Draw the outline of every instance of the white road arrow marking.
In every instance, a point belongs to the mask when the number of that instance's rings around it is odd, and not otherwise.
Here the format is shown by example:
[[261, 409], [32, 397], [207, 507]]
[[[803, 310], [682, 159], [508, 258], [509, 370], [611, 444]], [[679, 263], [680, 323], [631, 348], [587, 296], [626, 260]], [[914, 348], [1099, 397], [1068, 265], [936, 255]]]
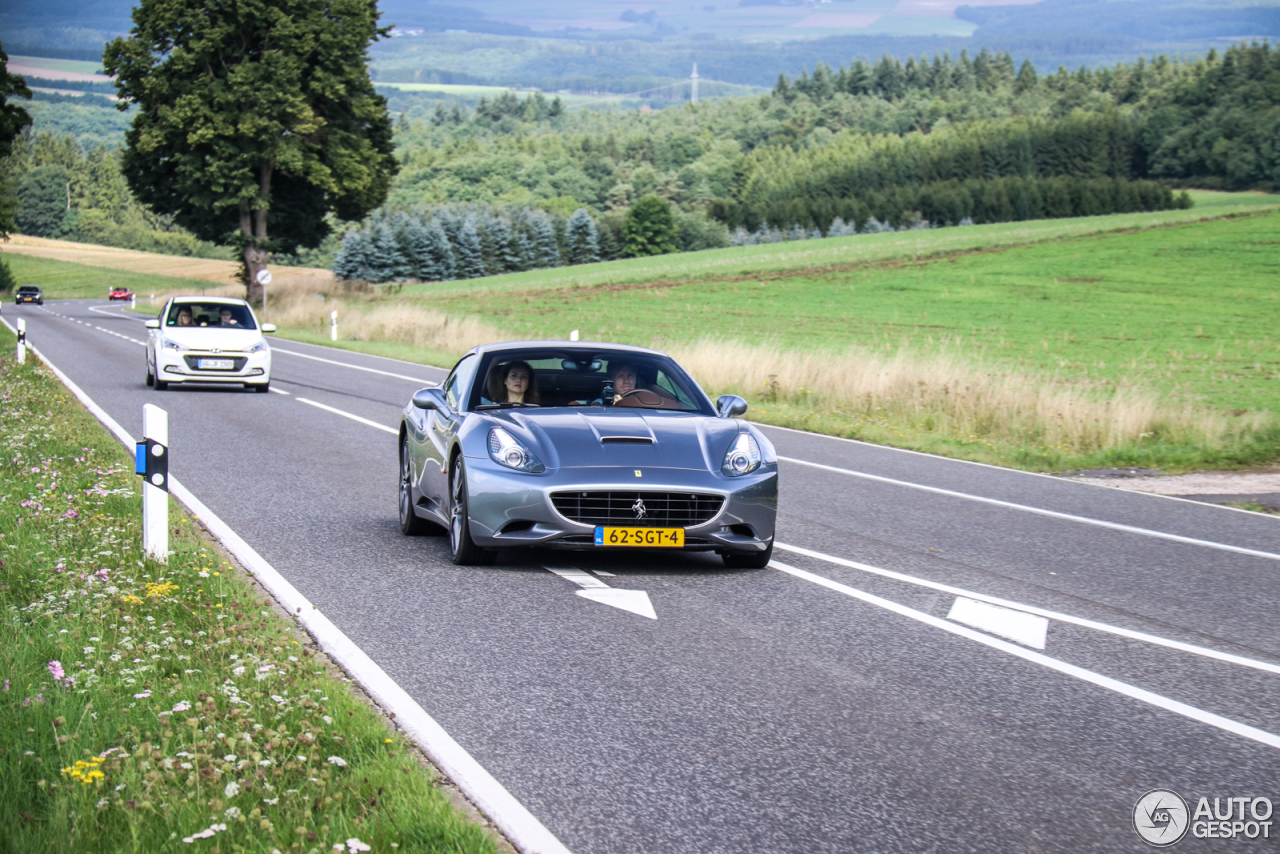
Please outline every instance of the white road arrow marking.
[[1048, 624], [1047, 618], [958, 596], [948, 614], [948, 619], [997, 635], [1040, 650], [1045, 649]]
[[651, 619], [657, 620], [656, 613], [646, 592], [642, 591], [611, 588], [597, 577], [580, 569], [568, 568], [544, 567], [549, 571], [578, 585], [581, 589], [576, 592], [578, 596], [636, 614]]

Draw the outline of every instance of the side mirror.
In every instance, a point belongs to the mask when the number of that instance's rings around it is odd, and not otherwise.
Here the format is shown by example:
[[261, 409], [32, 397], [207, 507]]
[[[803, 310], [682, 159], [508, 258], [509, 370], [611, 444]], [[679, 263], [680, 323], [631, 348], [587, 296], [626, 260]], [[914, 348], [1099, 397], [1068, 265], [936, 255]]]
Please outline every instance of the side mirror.
[[275, 324], [267, 323], [263, 323], [261, 327], [263, 333], [267, 334], [271, 334], [275, 333], [277, 328]]
[[159, 319], [152, 318], [145, 321], [144, 326], [149, 329], [159, 329], [161, 324]]
[[735, 395], [727, 394], [718, 398], [717, 403], [717, 409], [720, 417], [725, 418], [739, 417], [743, 415], [747, 412], [748, 404], [742, 397]]
[[448, 407], [444, 399], [442, 391], [438, 388], [423, 388], [413, 394], [412, 401], [412, 405], [420, 409], [429, 410], [448, 410]]

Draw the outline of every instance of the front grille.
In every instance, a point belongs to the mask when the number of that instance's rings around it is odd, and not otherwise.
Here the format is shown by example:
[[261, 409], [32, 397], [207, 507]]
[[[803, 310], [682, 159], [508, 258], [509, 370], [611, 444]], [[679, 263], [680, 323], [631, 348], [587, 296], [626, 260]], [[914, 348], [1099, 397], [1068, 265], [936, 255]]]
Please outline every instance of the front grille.
[[242, 370], [247, 362], [247, 358], [242, 356], [234, 357], [229, 355], [219, 354], [204, 354], [202, 355], [190, 355], [184, 356], [184, 360], [190, 370], [213, 370], [219, 372], [225, 372], [229, 369], [203, 369], [199, 368], [199, 359], [231, 359], [235, 366], [228, 371], [233, 372], [238, 372]]
[[[725, 500], [722, 495], [673, 492], [650, 492], [628, 491], [590, 492], [575, 491], [553, 493], [551, 498], [556, 510], [570, 520], [584, 524], [595, 525], [658, 527], [690, 527], [708, 522], [718, 514]], [[638, 502], [642, 502], [644, 514], [638, 515]]]

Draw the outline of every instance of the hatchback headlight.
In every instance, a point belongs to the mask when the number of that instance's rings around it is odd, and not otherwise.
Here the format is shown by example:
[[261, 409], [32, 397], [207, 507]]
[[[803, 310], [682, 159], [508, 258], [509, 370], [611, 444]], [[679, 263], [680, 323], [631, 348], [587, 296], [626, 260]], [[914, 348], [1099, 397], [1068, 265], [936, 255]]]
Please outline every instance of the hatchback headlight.
[[494, 427], [490, 430], [488, 442], [489, 454], [494, 461], [505, 467], [531, 473], [539, 473], [546, 469], [534, 454], [507, 431], [500, 427]]
[[164, 338], [162, 344], [163, 348], [178, 351], [187, 350], [189, 348], [171, 339]]
[[745, 475], [755, 471], [761, 466], [762, 457], [758, 444], [749, 433], [739, 433], [725, 455], [722, 465], [722, 473], [730, 478]]
[[243, 349], [243, 352], [252, 354], [253, 353], [263, 352], [268, 349], [267, 342], [260, 340], [252, 346]]

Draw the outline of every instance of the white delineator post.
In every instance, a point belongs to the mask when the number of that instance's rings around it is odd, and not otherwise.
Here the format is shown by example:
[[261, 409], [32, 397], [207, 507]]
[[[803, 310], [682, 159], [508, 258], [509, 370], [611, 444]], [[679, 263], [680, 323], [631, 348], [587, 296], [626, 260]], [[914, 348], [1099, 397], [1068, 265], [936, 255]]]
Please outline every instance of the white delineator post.
[[331, 313], [331, 341], [337, 341], [337, 311], [333, 310]]
[[17, 321], [17, 344], [16, 359], [18, 364], [24, 364], [26, 356], [26, 326], [25, 319], [19, 318]]
[[[148, 477], [144, 472], [143, 501], [143, 549], [152, 557], [162, 563], [166, 563], [168, 554], [168, 479], [166, 458], [162, 474], [158, 472]], [[143, 414], [143, 433], [145, 442], [144, 453], [155, 458], [166, 457], [168, 453], [168, 433], [167, 412], [152, 404], [145, 404]], [[152, 461], [146, 468], [150, 469], [155, 465]]]

